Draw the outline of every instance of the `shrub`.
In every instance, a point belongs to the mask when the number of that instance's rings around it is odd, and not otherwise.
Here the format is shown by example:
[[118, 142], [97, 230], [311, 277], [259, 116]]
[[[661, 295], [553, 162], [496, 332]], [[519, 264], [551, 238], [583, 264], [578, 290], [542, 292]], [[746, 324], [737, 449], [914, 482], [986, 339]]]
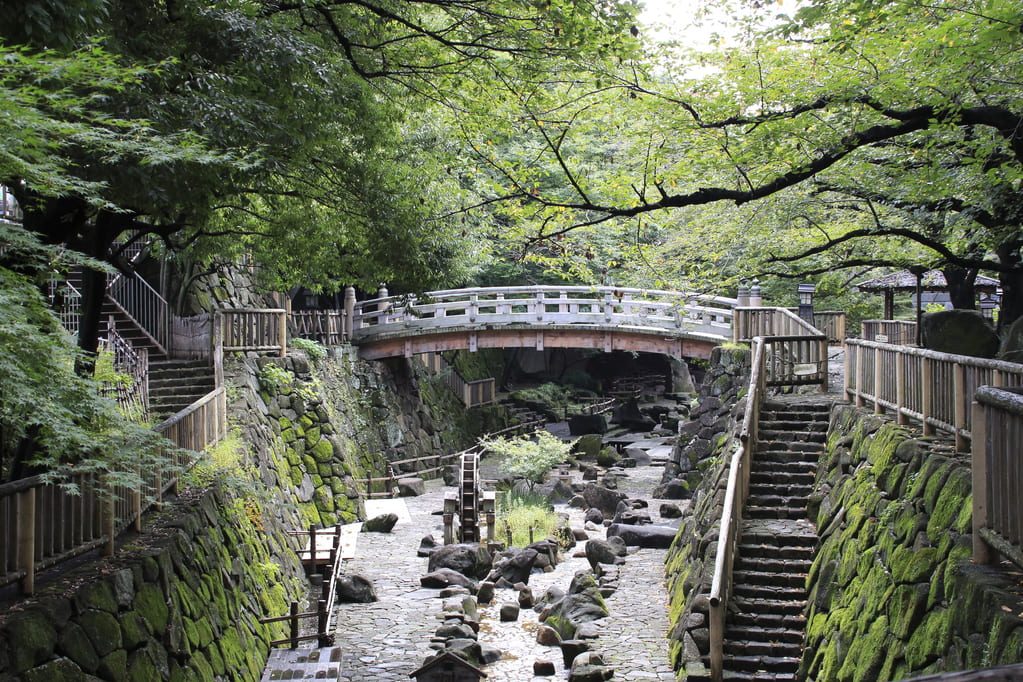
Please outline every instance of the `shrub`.
[[536, 482], [541, 482], [546, 474], [556, 465], [566, 461], [575, 440], [566, 442], [546, 431], [540, 430], [533, 435], [508, 439], [501, 437], [480, 439], [480, 444], [492, 453], [503, 458], [502, 467], [509, 475], [525, 478], [529, 483], [531, 489]]

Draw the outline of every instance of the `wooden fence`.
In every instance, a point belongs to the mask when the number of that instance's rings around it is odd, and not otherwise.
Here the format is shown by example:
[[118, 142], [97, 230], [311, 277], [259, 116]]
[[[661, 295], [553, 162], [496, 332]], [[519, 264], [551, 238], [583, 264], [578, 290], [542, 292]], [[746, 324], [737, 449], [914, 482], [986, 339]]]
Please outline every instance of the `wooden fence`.
[[896, 345], [917, 345], [917, 324], [915, 320], [876, 320], [863, 320], [861, 337], [865, 340]]
[[1023, 364], [943, 353], [912, 347], [849, 339], [846, 346], [845, 393], [858, 406], [871, 404], [878, 415], [890, 409], [900, 424], [914, 420], [921, 423], [924, 435], [932, 435], [938, 430], [954, 434], [958, 451], [967, 451], [971, 437], [972, 419], [971, 401], [980, 386], [1014, 387], [1023, 385]]
[[324, 345], [340, 345], [348, 341], [346, 330], [344, 310], [306, 310], [302, 311], [293, 311], [290, 317], [296, 328], [296, 335], [301, 338], [314, 340]]
[[750, 342], [755, 338], [762, 336], [766, 345], [764, 358], [766, 383], [773, 386], [818, 385], [826, 392], [828, 385], [828, 336], [787, 309], [759, 307], [755, 308], [736, 308], [733, 329], [733, 341], [738, 342]]
[[828, 337], [829, 343], [834, 344], [840, 344], [844, 343], [846, 336], [846, 325], [847, 313], [844, 311], [815, 311], [813, 314], [814, 326]]
[[732, 340], [737, 343], [748, 343], [757, 336], [765, 337], [776, 336], [821, 336], [822, 332], [789, 310], [776, 307], [737, 307], [734, 311], [732, 330]]
[[[368, 498], [381, 497], [392, 497], [397, 478], [415, 475], [422, 476], [436, 474], [466, 454], [482, 454], [484, 448], [478, 443], [469, 448], [453, 453], [444, 452], [389, 462], [387, 468], [387, 475], [383, 477], [373, 477], [355, 480], [364, 485], [366, 489], [364, 496]], [[531, 433], [544, 426], [545, 420], [538, 419], [511, 426], [485, 435], [484, 437], [509, 436]], [[383, 483], [383, 489], [377, 492], [373, 491], [373, 483]], [[394, 470], [410, 466], [411, 470], [404, 473], [396, 473]], [[418, 466], [422, 464], [426, 464], [422, 469]]]
[[222, 351], [242, 351], [273, 352], [284, 358], [287, 352], [287, 324], [288, 314], [285, 309], [222, 309], [217, 311], [221, 321], [219, 332], [222, 336]]
[[445, 383], [454, 393], [460, 397], [467, 408], [480, 407], [496, 403], [496, 381], [493, 377], [468, 382], [440, 353], [426, 353], [418, 356], [429, 370], [441, 377]]
[[1023, 462], [1020, 458], [1020, 448], [1023, 441], [1023, 388], [1010, 389], [982, 386], [976, 391], [972, 409], [973, 543], [975, 564], [997, 563], [999, 555], [1003, 555], [1023, 569], [1023, 507], [1019, 502], [1023, 484]]

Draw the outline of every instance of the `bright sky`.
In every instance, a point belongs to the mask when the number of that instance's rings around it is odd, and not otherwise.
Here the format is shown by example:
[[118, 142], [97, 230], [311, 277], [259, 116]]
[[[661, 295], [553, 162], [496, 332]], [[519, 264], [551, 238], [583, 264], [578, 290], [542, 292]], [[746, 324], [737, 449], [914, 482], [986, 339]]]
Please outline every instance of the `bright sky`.
[[[644, 9], [639, 18], [662, 40], [675, 39], [696, 47], [709, 46], [710, 37], [714, 32], [727, 37], [732, 20], [729, 12], [709, 9], [707, 0], [644, 0]], [[765, 4], [764, 8], [756, 12], [769, 21], [772, 15], [792, 12], [799, 5], [799, 0], [773, 0], [771, 4]], [[698, 22], [703, 24], [697, 28], [692, 25]]]

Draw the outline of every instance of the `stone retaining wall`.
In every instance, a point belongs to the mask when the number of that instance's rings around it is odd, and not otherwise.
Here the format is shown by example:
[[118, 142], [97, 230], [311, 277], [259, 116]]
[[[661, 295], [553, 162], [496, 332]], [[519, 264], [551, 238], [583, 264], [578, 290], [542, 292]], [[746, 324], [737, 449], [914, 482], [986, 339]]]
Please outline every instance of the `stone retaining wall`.
[[665, 569], [669, 598], [670, 619], [669, 648], [674, 669], [699, 674], [707, 673], [700, 657], [709, 650], [709, 632], [706, 618], [708, 610], [707, 598], [714, 565], [719, 525], [728, 473], [727, 458], [738, 445], [738, 434], [745, 406], [744, 396], [749, 382], [749, 349], [717, 347], [712, 355], [711, 364], [700, 387], [698, 404], [690, 414], [690, 420], [680, 426], [681, 434], [674, 458], [675, 466], [668, 465], [666, 477], [676, 474], [683, 477], [693, 492], [689, 508], [668, 553]]
[[158, 518], [143, 536], [113, 556], [69, 571], [40, 589], [36, 598], [8, 607], [0, 620], [0, 680], [42, 681], [61, 680], [255, 680], [261, 675], [271, 640], [284, 635], [284, 624], [260, 625], [260, 616], [286, 614], [288, 602], [305, 592], [303, 574], [280, 526], [262, 519], [242, 501], [212, 489], [186, 500]]
[[844, 404], [834, 409], [826, 454], [818, 467], [815, 513], [822, 543], [809, 576], [811, 601], [802, 671], [815, 680], [886, 680], [1023, 661], [1023, 625], [1017, 576], [971, 564], [971, 477], [968, 454], [956, 454], [947, 442], [914, 437], [907, 428]]

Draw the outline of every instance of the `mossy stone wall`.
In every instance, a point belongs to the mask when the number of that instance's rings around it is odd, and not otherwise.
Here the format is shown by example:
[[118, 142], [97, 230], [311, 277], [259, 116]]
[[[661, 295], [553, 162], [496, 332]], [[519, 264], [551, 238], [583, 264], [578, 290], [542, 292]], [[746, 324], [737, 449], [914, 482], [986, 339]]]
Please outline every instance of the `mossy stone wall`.
[[714, 348], [708, 371], [699, 390], [698, 403], [691, 413], [689, 421], [680, 425], [681, 435], [671, 464], [666, 467], [665, 478], [684, 477], [693, 492], [691, 502], [667, 555], [665, 573], [669, 597], [669, 651], [673, 667], [681, 672], [681, 679], [709, 674], [701, 658], [709, 650], [708, 597], [718, 541], [718, 532], [728, 474], [727, 459], [738, 445], [738, 432], [745, 406], [744, 396], [749, 379], [749, 348]]
[[[293, 352], [284, 358], [262, 357], [235, 358], [228, 366], [236, 388], [230, 392], [232, 415], [252, 449], [251, 464], [259, 469], [259, 479], [268, 490], [284, 490], [299, 517], [293, 521], [299, 527], [352, 522], [365, 519], [362, 497], [366, 487], [356, 479], [385, 478], [389, 462], [463, 449], [485, 430], [500, 427], [503, 411], [497, 408], [467, 411], [450, 389], [419, 363], [401, 358], [371, 362], [359, 361], [349, 347], [325, 348], [325, 356], [311, 361], [303, 352]], [[396, 475], [411, 474], [425, 466], [406, 465], [393, 468]], [[386, 484], [377, 483], [374, 490], [381, 491]]]
[[1014, 587], [1004, 573], [971, 564], [971, 477], [968, 455], [956, 453], [947, 441], [914, 437], [910, 430], [845, 404], [833, 409], [827, 450], [819, 465], [813, 511], [822, 541], [808, 578], [810, 601], [802, 672], [814, 680], [888, 680], [1023, 661], [1023, 623], [1018, 598], [1010, 589]]
[[282, 527], [271, 519], [261, 519], [240, 500], [212, 488], [153, 518], [142, 539], [119, 550], [116, 556], [82, 566], [41, 587], [35, 597], [7, 608], [0, 618], [0, 679], [28, 682], [94, 680], [149, 682], [154, 681], [257, 680], [262, 673], [271, 640], [285, 636], [282, 625], [260, 625], [260, 617], [287, 613], [288, 603], [304, 594], [304, 577]]

